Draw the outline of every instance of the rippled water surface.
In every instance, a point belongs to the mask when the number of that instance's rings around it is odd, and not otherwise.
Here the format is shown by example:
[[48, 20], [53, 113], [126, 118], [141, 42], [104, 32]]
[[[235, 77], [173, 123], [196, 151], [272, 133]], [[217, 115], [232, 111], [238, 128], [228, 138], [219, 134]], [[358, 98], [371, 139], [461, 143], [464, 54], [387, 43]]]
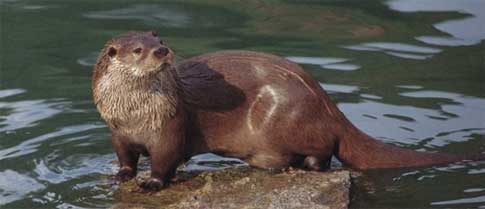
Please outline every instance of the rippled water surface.
[[[115, 196], [116, 186], [108, 179], [117, 169], [109, 138], [110, 134], [91, 101], [90, 82], [91, 68], [101, 47], [111, 37], [130, 30], [156, 30], [176, 52], [179, 60], [202, 53], [225, 49], [239, 49], [263, 51], [283, 56], [302, 65], [306, 71], [319, 81], [350, 120], [366, 132], [383, 141], [416, 150], [455, 153], [479, 153], [485, 151], [485, 0], [400, 0], [378, 1], [347, 0], [341, 1], [210, 1], [120, 1], [0, 0], [0, 208], [105, 208], [119, 201]], [[485, 162], [463, 162], [446, 166], [417, 169], [369, 171], [355, 178], [351, 206], [355, 208], [485, 208]], [[190, 170], [207, 170], [224, 168], [238, 163], [233, 160], [223, 160], [213, 155], [202, 155], [192, 160], [183, 168]]]

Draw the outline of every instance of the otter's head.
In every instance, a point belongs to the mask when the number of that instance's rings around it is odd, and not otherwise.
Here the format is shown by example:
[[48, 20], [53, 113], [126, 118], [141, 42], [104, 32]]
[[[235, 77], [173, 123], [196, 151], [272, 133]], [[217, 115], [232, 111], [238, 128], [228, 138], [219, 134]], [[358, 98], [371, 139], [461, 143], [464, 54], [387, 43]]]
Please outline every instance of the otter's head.
[[101, 53], [96, 67], [101, 67], [105, 73], [122, 73], [131, 75], [137, 77], [142, 77], [156, 74], [172, 65], [174, 57], [173, 53], [158, 36], [155, 32], [131, 32], [119, 36], [109, 41], [105, 46]]

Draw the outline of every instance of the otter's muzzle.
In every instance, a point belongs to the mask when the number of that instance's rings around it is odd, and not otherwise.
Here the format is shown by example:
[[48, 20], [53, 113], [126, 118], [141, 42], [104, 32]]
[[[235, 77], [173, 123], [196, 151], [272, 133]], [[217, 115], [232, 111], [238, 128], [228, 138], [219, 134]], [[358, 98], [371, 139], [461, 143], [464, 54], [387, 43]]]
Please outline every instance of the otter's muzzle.
[[155, 57], [160, 58], [160, 59], [165, 57], [169, 52], [169, 49], [165, 47], [161, 47], [157, 49], [156, 49], [153, 53]]

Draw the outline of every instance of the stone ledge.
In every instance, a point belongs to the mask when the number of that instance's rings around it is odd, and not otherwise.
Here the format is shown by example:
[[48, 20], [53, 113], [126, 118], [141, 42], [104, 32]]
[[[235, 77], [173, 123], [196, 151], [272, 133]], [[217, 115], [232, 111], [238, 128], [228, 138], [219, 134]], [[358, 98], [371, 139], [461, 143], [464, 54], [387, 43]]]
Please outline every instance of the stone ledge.
[[179, 179], [168, 187], [159, 192], [151, 194], [145, 194], [133, 192], [137, 187], [134, 181], [123, 183], [115, 196], [117, 204], [112, 208], [170, 208], [174, 209], [187, 208], [222, 208], [226, 209], [235, 208], [297, 208], [334, 209], [347, 208], [349, 202], [350, 172], [345, 170], [337, 170], [325, 172], [313, 172], [296, 170], [275, 174], [267, 171], [245, 167], [235, 168], [217, 171], [209, 171], [197, 174], [177, 173]]

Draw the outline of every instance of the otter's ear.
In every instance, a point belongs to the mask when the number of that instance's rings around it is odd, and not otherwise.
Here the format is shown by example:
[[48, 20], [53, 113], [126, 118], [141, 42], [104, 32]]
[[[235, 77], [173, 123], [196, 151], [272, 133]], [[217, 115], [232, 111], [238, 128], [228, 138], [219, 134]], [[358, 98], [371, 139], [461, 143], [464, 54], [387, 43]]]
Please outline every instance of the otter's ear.
[[117, 49], [115, 47], [111, 46], [110, 46], [107, 52], [108, 56], [112, 58], [115, 56], [116, 56], [117, 52]]

